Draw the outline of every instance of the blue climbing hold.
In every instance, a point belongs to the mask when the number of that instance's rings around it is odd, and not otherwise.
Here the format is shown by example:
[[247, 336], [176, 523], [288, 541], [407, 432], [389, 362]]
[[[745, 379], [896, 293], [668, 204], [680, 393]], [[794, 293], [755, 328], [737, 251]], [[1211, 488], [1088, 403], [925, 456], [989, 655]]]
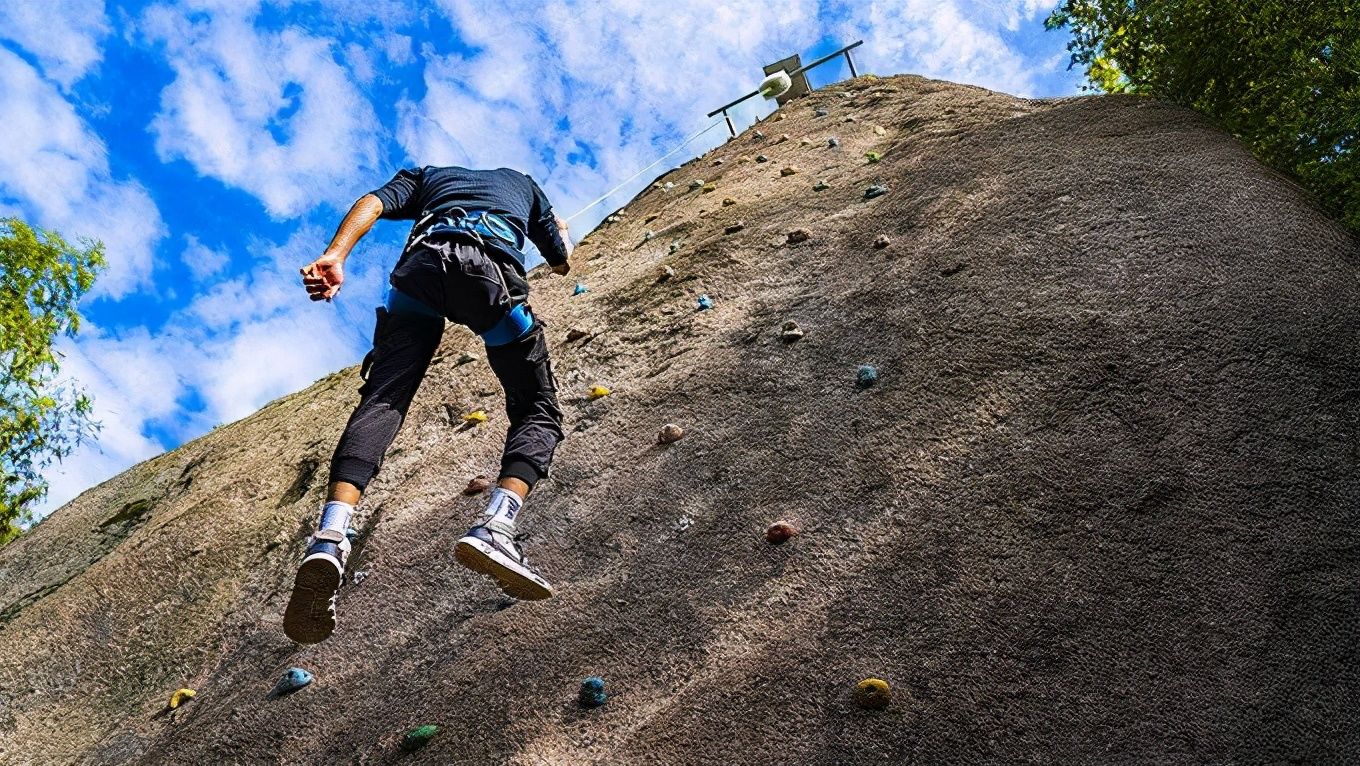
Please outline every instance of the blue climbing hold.
[[294, 667], [288, 669], [275, 687], [275, 695], [280, 696], [297, 691], [309, 685], [314, 679], [313, 674], [302, 668]]
[[583, 283], [577, 282], [573, 291], [573, 295], [579, 295], [588, 292], [587, 287]]
[[705, 310], [712, 309], [715, 305], [713, 300], [706, 294], [703, 294], [699, 296], [697, 303], [699, 310]]
[[358, 535], [358, 531], [352, 527], [347, 527], [345, 531], [345, 536], [352, 544]]
[[889, 190], [887, 186], [876, 184], [866, 188], [864, 192], [864, 197], [867, 199], [872, 199], [887, 194]]
[[607, 695], [604, 690], [604, 679], [593, 676], [587, 678], [582, 682], [578, 696], [579, 703], [584, 707], [592, 708], [602, 706], [607, 700]]
[[859, 367], [857, 372], [856, 381], [859, 388], [867, 388], [875, 385], [878, 379], [878, 371], [873, 365], [865, 364]]

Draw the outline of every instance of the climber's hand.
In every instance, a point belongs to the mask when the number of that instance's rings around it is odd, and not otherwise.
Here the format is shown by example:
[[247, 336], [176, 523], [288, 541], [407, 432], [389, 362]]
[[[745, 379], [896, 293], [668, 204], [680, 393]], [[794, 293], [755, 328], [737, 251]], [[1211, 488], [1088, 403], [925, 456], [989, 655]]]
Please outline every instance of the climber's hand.
[[332, 255], [324, 255], [300, 270], [303, 280], [303, 284], [312, 301], [325, 300], [329, 302], [339, 291], [344, 280], [343, 271], [343, 258]]
[[551, 266], [552, 272], [558, 275], [565, 275], [569, 273], [570, 269], [570, 264], [564, 261], [563, 263]]

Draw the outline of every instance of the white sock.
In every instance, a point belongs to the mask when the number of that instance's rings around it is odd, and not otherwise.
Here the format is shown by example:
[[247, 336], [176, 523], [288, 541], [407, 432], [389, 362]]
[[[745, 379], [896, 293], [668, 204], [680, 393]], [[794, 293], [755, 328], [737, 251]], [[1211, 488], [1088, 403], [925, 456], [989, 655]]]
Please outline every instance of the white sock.
[[320, 530], [335, 530], [345, 534], [350, 525], [351, 517], [354, 511], [354, 507], [347, 503], [333, 500], [327, 502], [323, 509], [320, 524]]
[[492, 492], [488, 504], [480, 523], [484, 525], [491, 525], [493, 530], [502, 532], [511, 535], [523, 503], [523, 498], [511, 490], [501, 487], [495, 487]]

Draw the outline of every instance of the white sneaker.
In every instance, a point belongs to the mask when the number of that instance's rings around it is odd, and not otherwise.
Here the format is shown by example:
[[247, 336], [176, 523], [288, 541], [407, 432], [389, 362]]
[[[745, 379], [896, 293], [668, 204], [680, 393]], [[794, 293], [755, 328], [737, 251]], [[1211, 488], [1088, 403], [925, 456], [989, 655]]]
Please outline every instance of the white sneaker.
[[499, 530], [480, 525], [473, 528], [455, 544], [455, 558], [464, 566], [476, 572], [488, 575], [495, 579], [503, 591], [514, 598], [526, 600], [540, 600], [552, 597], [554, 592], [550, 584], [527, 564], [521, 547], [516, 538]]
[[315, 644], [327, 638], [336, 628], [335, 596], [342, 580], [345, 564], [351, 548], [350, 542], [341, 531], [322, 529], [314, 535], [295, 577], [294, 588], [284, 615], [284, 632], [290, 639], [303, 644]]

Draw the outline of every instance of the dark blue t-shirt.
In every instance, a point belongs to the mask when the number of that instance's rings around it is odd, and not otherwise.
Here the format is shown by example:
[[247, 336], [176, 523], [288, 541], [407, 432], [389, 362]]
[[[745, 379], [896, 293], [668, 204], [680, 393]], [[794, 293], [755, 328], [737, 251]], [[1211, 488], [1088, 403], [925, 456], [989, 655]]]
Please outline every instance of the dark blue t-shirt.
[[[389, 182], [372, 192], [384, 204], [381, 218], [419, 221], [432, 211], [460, 207], [466, 210], [484, 210], [496, 213], [506, 218], [535, 245], [549, 265], [557, 265], [567, 261], [567, 252], [546, 195], [531, 177], [513, 169], [475, 170], [455, 166], [443, 167], [426, 166], [400, 170]], [[510, 253], [523, 269], [524, 253]]]

